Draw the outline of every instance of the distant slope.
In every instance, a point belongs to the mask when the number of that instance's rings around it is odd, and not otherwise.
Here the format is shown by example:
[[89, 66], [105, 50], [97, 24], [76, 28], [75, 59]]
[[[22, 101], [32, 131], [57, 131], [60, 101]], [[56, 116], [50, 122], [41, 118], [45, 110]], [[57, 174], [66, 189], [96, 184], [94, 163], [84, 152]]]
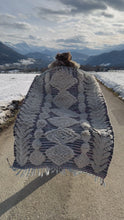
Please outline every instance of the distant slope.
[[[45, 46], [37, 46], [28, 44], [25, 42], [18, 43], [16, 44], [12, 44], [9, 42], [5, 42], [7, 46], [11, 47], [13, 49], [17, 52], [19, 53], [35, 59], [43, 59], [43, 56], [47, 59], [49, 55], [50, 60], [54, 58], [58, 52], [60, 53], [64, 52], [68, 52], [70, 50], [66, 49], [60, 50], [58, 51], [57, 49], [44, 47]], [[71, 50], [70, 51], [72, 55], [72, 59], [81, 64], [85, 63], [84, 62], [88, 57], [88, 55], [82, 52], [82, 50], [73, 49]]]
[[120, 50], [122, 51], [112, 51], [108, 53], [104, 53], [100, 55], [94, 56], [90, 56], [85, 63], [92, 66], [101, 65], [105, 66], [124, 67], [124, 50]]
[[23, 59], [26, 57], [16, 52], [12, 49], [1, 42], [0, 43], [0, 65], [2, 65], [8, 63], [12, 63], [16, 62], [21, 59]]
[[33, 52], [35, 53], [30, 53], [26, 54], [26, 57], [36, 59], [46, 59], [50, 61], [54, 60], [53, 59], [53, 57], [49, 55], [43, 53], [37, 52]]
[[26, 42], [16, 43], [18, 44], [13, 44], [9, 42], [5, 42], [6, 45], [10, 47], [17, 52], [23, 55], [30, 54], [28, 53], [33, 53], [37, 52], [47, 54], [49, 53], [51, 56], [51, 52], [53, 54], [54, 52], [54, 55], [56, 50], [54, 49], [49, 49], [43, 46], [38, 46], [27, 44]]
[[71, 51], [72, 56], [72, 60], [73, 60], [79, 63], [80, 64], [84, 64], [85, 60], [86, 61], [88, 57], [88, 55], [80, 53], [75, 51]]
[[28, 58], [32, 58], [35, 59], [35, 63], [36, 64], [32, 65], [32, 67], [43, 68], [47, 67], [49, 63], [50, 64], [54, 59], [52, 56], [42, 53], [38, 52], [33, 52], [35, 53], [30, 53], [26, 54], [27, 59]]
[[[45, 51], [45, 53], [41, 53], [37, 52], [31, 53], [26, 54], [26, 55], [28, 58], [32, 58], [37, 60], [40, 59], [48, 64], [52, 61], [53, 61], [53, 60], [55, 56], [51, 55], [51, 53], [49, 53], [49, 49], [48, 51]], [[74, 52], [71, 52], [72, 56], [72, 60], [73, 60], [81, 64], [83, 64], [86, 60], [88, 57], [87, 55], [76, 52], [72, 51]], [[63, 52], [65, 51], [60, 51]], [[56, 52], [57, 54], [57, 51]]]

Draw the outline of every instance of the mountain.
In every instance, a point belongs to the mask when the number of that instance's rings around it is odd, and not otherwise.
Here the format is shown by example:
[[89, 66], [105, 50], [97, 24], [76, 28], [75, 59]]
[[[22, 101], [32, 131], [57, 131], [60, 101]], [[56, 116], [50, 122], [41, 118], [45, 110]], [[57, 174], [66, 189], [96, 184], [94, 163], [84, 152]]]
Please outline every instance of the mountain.
[[16, 62], [21, 59], [23, 59], [26, 57], [16, 52], [12, 49], [1, 42], [0, 43], [0, 65], [2, 65], [8, 63], [12, 63]]
[[104, 66], [109, 66], [120, 67], [124, 67], [124, 50], [120, 50], [122, 51], [112, 51], [108, 53], [104, 53], [96, 56], [90, 56], [85, 63], [85, 64], [93, 66], [99, 65]]
[[37, 52], [33, 52], [35, 53], [30, 53], [26, 54], [26, 57], [36, 59], [46, 59], [50, 61], [54, 60], [53, 59], [53, 57], [43, 53]]
[[[50, 50], [45, 50], [44, 53], [35, 52], [33, 53], [29, 53], [25, 55], [29, 58], [32, 58], [37, 60], [40, 59], [45, 62], [47, 63], [47, 65], [54, 60], [55, 54], [56, 56], [57, 50], [53, 56], [53, 54], [48, 51]], [[83, 64], [86, 60], [88, 57], [87, 55], [76, 52], [72, 51], [74, 52], [71, 51], [72, 56], [72, 60], [73, 60], [81, 64]], [[61, 50], [60, 52], [65, 52]]]
[[34, 65], [31, 66], [33, 67], [37, 67], [39, 69], [40, 68], [44, 68], [48, 66], [48, 64], [49, 64], [54, 60], [53, 56], [48, 55], [43, 53], [37, 52], [33, 52], [35, 53], [30, 53], [26, 54], [27, 59], [28, 58], [32, 58], [36, 60], [35, 61]]
[[[74, 59], [76, 58], [76, 61], [79, 62], [83, 59], [84, 60], [89, 56], [83, 51], [87, 51], [91, 52], [90, 54], [97, 54], [95, 53], [96, 52], [92, 53], [90, 49], [86, 49], [86, 48], [82, 50], [80, 49], [72, 49], [68, 50], [66, 49], [60, 50], [52, 48], [48, 48], [43, 46], [38, 46], [27, 44], [26, 42], [16, 43], [18, 44], [13, 44], [9, 42], [5, 42], [5, 44], [13, 49], [17, 52], [24, 55], [31, 54], [31, 56], [34, 56], [33, 59], [35, 56], [35, 54], [37, 59], [37, 55], [40, 56], [40, 54], [39, 55], [35, 53], [37, 53], [46, 54], [48, 56], [56, 57], [54, 56], [58, 53], [69, 51], [72, 53], [73, 60]], [[92, 50], [95, 51], [97, 50]], [[34, 55], [33, 54], [34, 52]]]
[[[85, 48], [74, 49], [70, 49], [71, 55], [72, 53], [72, 60], [73, 60], [83, 65], [87, 64], [93, 66], [100, 65], [107, 66], [124, 67], [123, 59], [124, 55], [124, 44], [119, 44], [121, 45], [111, 46], [103, 50], [101, 49], [93, 49], [85, 47]], [[49, 63], [53, 61], [55, 59], [54, 58], [58, 52], [60, 53], [68, 51], [70, 50], [59, 50], [53, 48], [49, 48], [42, 46], [37, 46], [28, 44], [25, 42], [20, 43], [16, 44], [11, 44], [10, 42], [6, 42], [7, 45], [10, 45], [11, 48], [17, 52], [20, 53], [28, 58], [32, 58], [36, 60], [36, 61], [33, 65], [33, 67], [41, 68], [42, 67], [47, 67]], [[117, 50], [112, 50], [114, 48]], [[12, 58], [14, 57], [12, 56], [11, 56]], [[17, 55], [16, 58], [18, 57]], [[104, 54], [103, 52], [104, 50]]]
[[84, 54], [88, 56], [92, 56], [99, 55], [103, 53], [107, 53], [114, 50], [124, 50], [124, 44], [123, 44], [108, 46], [104, 48], [89, 48], [87, 47], [77, 48], [76, 45], [74, 50], [73, 48], [67, 49], [59, 50], [52, 48], [48, 48], [44, 46], [39, 46], [28, 44], [24, 41], [23, 42], [15, 44], [13, 44], [10, 42], [4, 42], [5, 44], [13, 49], [17, 52], [21, 54], [25, 55], [29, 53], [39, 52], [45, 54], [49, 54], [51, 56], [55, 56], [57, 52], [63, 52], [67, 51], [76, 52], [80, 54]]
[[85, 60], [86, 61], [88, 57], [88, 55], [84, 54], [74, 51], [70, 51], [72, 56], [72, 60], [73, 60], [79, 63], [80, 64], [84, 64]]
[[91, 55], [97, 55], [103, 52], [103, 50], [97, 49], [93, 49], [85, 47], [82, 49], [83, 48], [69, 49], [71, 50], [67, 49], [59, 50], [52, 48], [48, 48], [44, 46], [38, 46], [25, 43], [27, 42], [16, 43], [18, 44], [13, 44], [9, 42], [5, 42], [5, 44], [13, 49], [17, 52], [21, 54], [25, 55], [29, 53], [39, 52], [45, 54], [52, 56], [55, 56], [59, 51], [59, 53], [67, 51], [71, 51], [72, 53], [74, 52], [88, 56]]
[[45, 54], [54, 55], [55, 55], [55, 51], [56, 51], [55, 49], [51, 49], [50, 47], [50, 49], [43, 46], [38, 46], [27, 44], [26, 42], [16, 43], [18, 44], [13, 44], [9, 42], [5, 42], [6, 45], [10, 47], [17, 52], [23, 55], [25, 55], [29, 53], [33, 53], [37, 52]]

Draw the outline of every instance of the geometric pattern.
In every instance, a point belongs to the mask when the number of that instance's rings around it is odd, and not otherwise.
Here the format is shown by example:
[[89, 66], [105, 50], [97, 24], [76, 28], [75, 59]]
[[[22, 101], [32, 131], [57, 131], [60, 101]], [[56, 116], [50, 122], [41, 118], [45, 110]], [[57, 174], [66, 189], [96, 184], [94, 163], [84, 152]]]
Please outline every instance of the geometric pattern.
[[71, 142], [69, 143], [73, 143], [75, 140], [80, 138], [80, 135], [74, 132], [72, 129], [68, 128], [57, 128], [59, 129], [54, 129], [45, 133], [45, 136], [49, 141], [57, 143], [61, 143], [65, 144]]
[[69, 147], [61, 144], [57, 145], [54, 145], [56, 146], [49, 148], [51, 149], [46, 150], [46, 154], [49, 159], [54, 163], [59, 166], [67, 162], [71, 159], [73, 158], [74, 154], [73, 150]]
[[77, 83], [77, 79], [72, 76], [71, 74], [67, 74], [67, 72], [65, 71], [57, 71], [53, 74], [52, 78], [49, 83], [51, 83], [49, 84], [56, 88], [60, 91], [66, 90], [65, 91], [71, 87], [75, 84]]
[[88, 159], [87, 153], [90, 149], [90, 146], [88, 144], [86, 145], [87, 144], [81, 146], [81, 153], [82, 151], [81, 155], [80, 155], [74, 159], [74, 160], [76, 164], [79, 168], [82, 168], [87, 166], [91, 163], [89, 157]]
[[49, 122], [55, 126], [59, 127], [64, 128], [68, 127], [73, 126], [73, 125], [78, 123], [77, 120], [74, 119], [70, 117], [70, 118], [66, 116], [67, 117], [63, 116], [65, 117], [53, 117], [48, 119]]
[[70, 107], [78, 100], [68, 92], [66, 91], [65, 91], [63, 92], [58, 93], [58, 95], [56, 95], [56, 96], [53, 100], [54, 104], [58, 107], [60, 108], [64, 107], [68, 109]]
[[78, 170], [93, 174], [102, 178], [103, 179], [106, 177], [108, 168], [112, 157], [114, 144], [114, 137], [112, 127], [108, 117], [106, 104], [96, 79], [91, 75], [75, 68], [61, 66], [50, 69], [35, 78], [27, 94], [18, 114], [14, 128], [14, 137], [15, 135], [14, 150], [15, 160], [13, 166], [14, 168], [25, 169], [31, 168], [68, 169]]

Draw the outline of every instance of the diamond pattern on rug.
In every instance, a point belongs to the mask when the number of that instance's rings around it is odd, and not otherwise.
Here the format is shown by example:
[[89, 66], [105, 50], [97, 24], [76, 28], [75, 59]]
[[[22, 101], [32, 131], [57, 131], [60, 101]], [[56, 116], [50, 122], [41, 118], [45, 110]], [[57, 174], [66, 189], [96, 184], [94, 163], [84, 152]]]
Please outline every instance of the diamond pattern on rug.
[[59, 166], [67, 162], [74, 157], [74, 153], [72, 149], [70, 147], [60, 144], [62, 145], [57, 145], [53, 147], [49, 148], [51, 149], [46, 150], [46, 156], [54, 163]]
[[71, 106], [77, 102], [77, 101], [76, 97], [75, 97], [68, 92], [66, 91], [58, 93], [58, 96], [57, 94], [53, 100], [53, 102], [57, 107], [62, 108], [67, 108], [67, 109], [71, 107]]
[[64, 128], [57, 128], [59, 129], [54, 129], [45, 133], [46, 138], [51, 141], [57, 143], [64, 143], [62, 144], [69, 143], [67, 142], [73, 143], [75, 140], [80, 138], [80, 135], [74, 132], [72, 129], [66, 128], [62, 129]]

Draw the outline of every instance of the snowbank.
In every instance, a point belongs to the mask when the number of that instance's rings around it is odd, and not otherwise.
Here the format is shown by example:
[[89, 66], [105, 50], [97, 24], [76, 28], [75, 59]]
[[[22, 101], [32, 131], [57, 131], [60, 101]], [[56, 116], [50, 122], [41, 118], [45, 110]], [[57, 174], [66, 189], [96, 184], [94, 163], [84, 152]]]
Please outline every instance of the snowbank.
[[27, 93], [30, 86], [35, 76], [39, 74], [22, 74], [24, 73], [18, 74], [8, 74], [4, 73], [6, 74], [0, 74], [0, 124], [4, 123], [7, 119], [7, 118], [11, 116], [11, 112], [13, 111], [13, 108], [15, 108], [15, 103], [13, 106], [13, 100], [19, 101], [23, 99]]
[[119, 94], [119, 98], [120, 96], [124, 101], [124, 71], [110, 71], [108, 72], [93, 72], [93, 73], [96, 77], [99, 80], [106, 86], [109, 88], [110, 88], [114, 89], [112, 90]]

